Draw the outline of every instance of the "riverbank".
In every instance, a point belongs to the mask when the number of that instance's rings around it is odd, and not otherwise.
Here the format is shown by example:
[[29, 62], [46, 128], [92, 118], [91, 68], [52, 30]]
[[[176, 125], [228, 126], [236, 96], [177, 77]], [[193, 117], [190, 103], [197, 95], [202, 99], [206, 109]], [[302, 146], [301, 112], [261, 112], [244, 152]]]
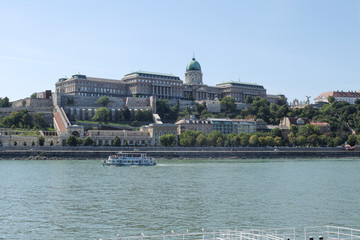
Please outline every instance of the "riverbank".
[[46, 160], [69, 159], [106, 159], [109, 155], [119, 151], [128, 152], [138, 152], [136, 151], [146, 152], [148, 156], [156, 158], [167, 158], [165, 159], [180, 158], [192, 159], [201, 158], [217, 158], [221, 159], [225, 158], [244, 159], [260, 159], [299, 158], [360, 158], [360, 150], [348, 151], [343, 148], [194, 148], [160, 148], [151, 147], [147, 148], [117, 148], [113, 147], [109, 148], [79, 148], [70, 148], [66, 149], [60, 148], [15, 149], [9, 148], [3, 148], [0, 152], [0, 159], [29, 160]]

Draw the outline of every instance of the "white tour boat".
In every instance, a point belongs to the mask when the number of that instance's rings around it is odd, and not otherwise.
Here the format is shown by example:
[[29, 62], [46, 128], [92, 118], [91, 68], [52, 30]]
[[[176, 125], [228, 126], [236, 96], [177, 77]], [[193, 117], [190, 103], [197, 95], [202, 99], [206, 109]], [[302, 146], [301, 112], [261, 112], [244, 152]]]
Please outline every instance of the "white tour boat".
[[151, 157], [147, 157], [145, 153], [123, 153], [121, 152], [116, 154], [108, 156], [108, 159], [103, 162], [103, 165], [128, 166], [151, 166], [156, 165], [156, 163]]

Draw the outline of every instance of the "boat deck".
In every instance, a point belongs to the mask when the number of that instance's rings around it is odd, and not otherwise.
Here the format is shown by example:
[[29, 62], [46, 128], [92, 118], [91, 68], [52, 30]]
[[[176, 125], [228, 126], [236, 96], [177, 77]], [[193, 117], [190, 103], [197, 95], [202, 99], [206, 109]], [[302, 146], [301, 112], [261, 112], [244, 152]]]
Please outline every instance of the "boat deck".
[[[296, 240], [297, 237], [295, 228], [279, 228], [275, 229], [254, 229], [232, 230], [227, 229], [218, 231], [208, 232], [203, 229], [198, 232], [191, 232], [187, 230], [185, 233], [175, 233], [174, 231], [168, 232], [163, 232], [163, 234], [150, 236], [142, 233], [137, 236], [122, 236], [118, 234], [118, 236], [114, 238], [104, 238], [100, 240], [134, 240], [138, 239], [145, 240], [214, 240]], [[360, 230], [356, 229], [332, 226], [317, 226], [315, 227], [306, 227], [300, 236], [299, 239], [310, 240], [360, 240]]]

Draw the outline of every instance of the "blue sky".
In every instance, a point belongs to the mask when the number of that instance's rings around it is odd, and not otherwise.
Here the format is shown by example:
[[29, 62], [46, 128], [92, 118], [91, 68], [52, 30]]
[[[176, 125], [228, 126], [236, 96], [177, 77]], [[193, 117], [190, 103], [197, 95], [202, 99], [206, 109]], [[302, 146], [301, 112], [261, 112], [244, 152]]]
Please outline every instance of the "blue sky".
[[261, 84], [266, 88], [268, 94], [284, 94], [291, 100], [295, 98], [305, 100], [307, 96], [315, 97], [323, 92], [335, 90], [360, 91], [360, 0], [270, 0], [176, 1], [105, 1], [30, 1], [2, 0], [0, 4], [0, 97], [8, 96], [13, 101], [47, 89], [54, 90], [55, 82], [61, 77], [79, 73], [94, 77], [121, 79], [125, 74], [139, 70], [174, 74], [184, 80], [185, 67], [194, 54], [202, 67], [204, 83], [212, 86], [222, 82], [231, 80]]

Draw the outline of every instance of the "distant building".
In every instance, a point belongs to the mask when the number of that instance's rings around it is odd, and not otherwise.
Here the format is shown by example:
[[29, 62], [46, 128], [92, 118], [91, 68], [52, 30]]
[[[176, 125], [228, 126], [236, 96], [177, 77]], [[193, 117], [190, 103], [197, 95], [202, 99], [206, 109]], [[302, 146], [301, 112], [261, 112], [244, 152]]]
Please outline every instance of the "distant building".
[[360, 92], [352, 91], [345, 92], [343, 91], [328, 91], [330, 92], [325, 92], [321, 94], [314, 99], [315, 103], [328, 103], [328, 97], [332, 96], [333, 97], [338, 101], [343, 101], [347, 102], [351, 104], [354, 104], [357, 99], [360, 99]]
[[284, 117], [280, 122], [279, 126], [284, 126], [288, 128], [290, 128], [292, 124], [293, 125], [302, 126], [300, 125], [310, 124], [310, 120], [306, 118], [289, 117]]
[[246, 134], [255, 133], [256, 131], [256, 123], [254, 120], [236, 119], [232, 119], [233, 125], [233, 132], [237, 134], [240, 133], [248, 133]]
[[278, 104], [280, 100], [284, 99], [285, 102], [287, 102], [287, 98], [283, 95], [279, 94], [279, 95], [266, 94], [266, 100], [270, 102], [271, 103]]
[[213, 127], [213, 131], [217, 131], [221, 132], [221, 134], [225, 135], [233, 132], [233, 127], [232, 120], [228, 119], [212, 118], [208, 119], [211, 121]]
[[206, 119], [204, 120], [198, 120], [194, 118], [189, 118], [191, 119], [182, 119], [178, 121], [175, 123], [178, 127], [177, 130], [179, 135], [185, 132], [186, 130], [199, 131], [205, 134], [208, 134], [214, 130], [210, 121]]
[[326, 122], [310, 122], [310, 124], [314, 126], [318, 126], [320, 131], [322, 134], [327, 133], [329, 133], [331, 130], [330, 124]]
[[70, 78], [60, 78], [56, 84], [56, 93], [68, 95], [93, 96], [126, 97], [148, 97], [153, 96], [157, 98], [168, 99], [210, 100], [215, 100], [224, 97], [233, 97], [236, 102], [244, 102], [248, 96], [259, 97], [266, 98], [266, 91], [263, 86], [255, 84], [239, 82], [227, 82], [219, 84], [215, 86], [208, 86], [203, 83], [203, 75], [200, 64], [193, 58], [187, 65], [185, 75], [185, 83], [177, 76], [170, 74], [139, 71], [127, 74], [120, 80], [102, 78], [88, 77], [82, 74], [75, 74]]
[[145, 129], [147, 128], [151, 138], [151, 145], [153, 145], [158, 146], [160, 143], [160, 137], [164, 135], [170, 134], [174, 134], [176, 140], [178, 135], [177, 129], [178, 125], [174, 124], [166, 124], [168, 123], [163, 124], [159, 124], [153, 123], [155, 124], [149, 124]]
[[217, 88], [221, 89], [221, 97], [230, 97], [234, 98], [236, 102], [245, 102], [246, 98], [250, 96], [253, 97], [260, 97], [265, 98], [266, 96], [266, 91], [264, 87], [260, 85], [256, 84], [246, 83], [242, 82], [230, 81], [231, 82], [227, 82], [221, 83], [216, 85]]
[[186, 131], [186, 130], [199, 131], [205, 134], [208, 134], [214, 131], [219, 131], [224, 135], [232, 133], [238, 134], [239, 133], [246, 133], [248, 134], [256, 132], [256, 123], [254, 120], [236, 119], [229, 119], [211, 118], [200, 120], [198, 120], [193, 117], [189, 119], [182, 119], [175, 123], [178, 127], [178, 133], [179, 135]]
[[96, 145], [110, 146], [114, 145], [114, 140], [117, 136], [120, 140], [120, 145], [123, 146], [146, 146], [151, 145], [151, 140], [152, 140], [150, 135], [149, 132], [141, 131], [118, 130], [89, 130], [88, 132], [87, 130], [87, 135], [93, 140]]
[[92, 96], [103, 96], [122, 97], [131, 96], [130, 91], [127, 84], [118, 80], [109, 79], [101, 78], [88, 77], [85, 75], [80, 74], [76, 74], [69, 78], [60, 78], [56, 84], [55, 83], [56, 89], [56, 93], [61, 94], [71, 95]]
[[139, 71], [137, 72], [129, 73], [124, 76], [121, 81], [126, 84], [132, 96], [137, 97], [146, 97], [155, 96], [158, 98], [168, 99], [172, 98], [181, 99], [183, 98], [183, 83], [179, 77], [169, 74], [156, 73]]

